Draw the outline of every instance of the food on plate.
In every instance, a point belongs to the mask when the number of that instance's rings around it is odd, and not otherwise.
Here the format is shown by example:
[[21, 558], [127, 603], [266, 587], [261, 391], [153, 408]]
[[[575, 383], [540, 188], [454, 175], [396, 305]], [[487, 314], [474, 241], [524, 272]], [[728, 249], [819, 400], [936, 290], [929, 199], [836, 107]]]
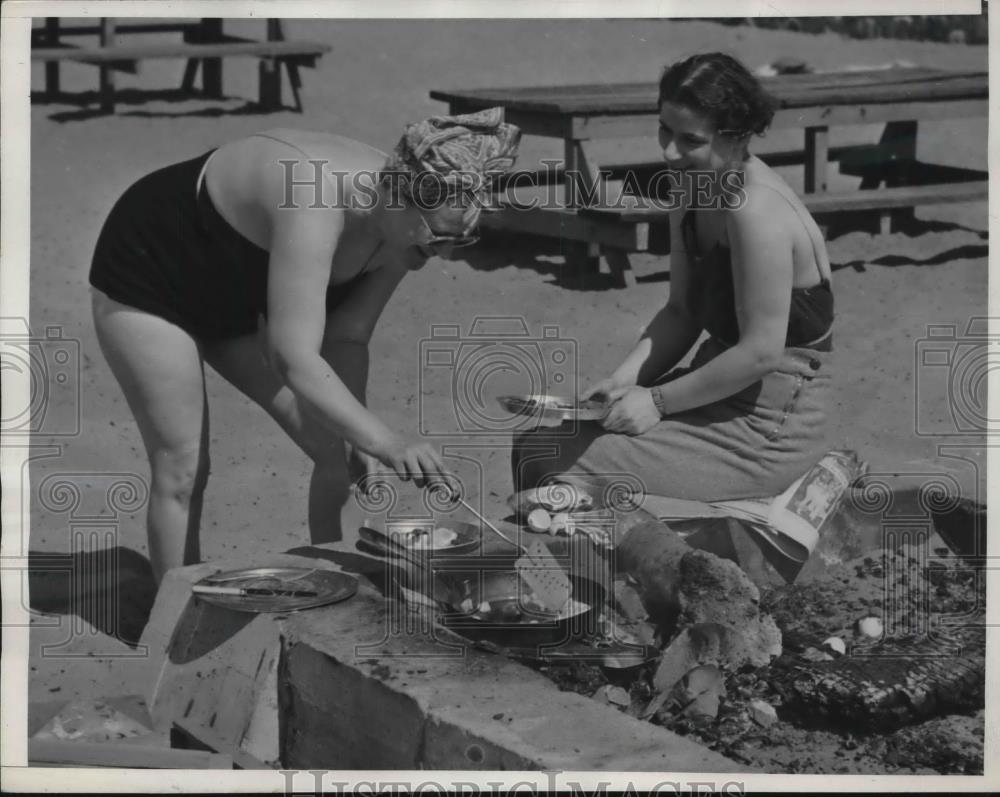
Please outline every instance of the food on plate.
[[534, 510], [540, 508], [550, 513], [588, 511], [594, 508], [594, 499], [583, 489], [575, 485], [567, 483], [559, 483], [522, 491], [513, 495], [508, 499], [508, 503], [511, 508], [518, 516], [526, 517]]
[[549, 532], [552, 535], [566, 534], [569, 523], [569, 517], [567, 512], [558, 512], [552, 516]]
[[478, 619], [490, 622], [524, 623], [535, 624], [545, 621], [559, 620], [573, 616], [589, 609], [589, 605], [572, 598], [568, 599], [560, 611], [553, 611], [547, 608], [531, 593], [521, 595], [520, 603], [510, 599], [500, 599], [493, 602], [483, 601], [476, 606], [470, 598], [466, 598], [458, 607], [464, 614], [472, 614]]
[[527, 521], [527, 525], [532, 531], [539, 532], [546, 532], [550, 530], [552, 518], [546, 509], [539, 507], [534, 509], [528, 514]]
[[458, 533], [445, 527], [437, 527], [430, 531], [422, 527], [417, 527], [410, 529], [392, 530], [393, 536], [404, 545], [417, 549], [439, 549], [451, 546], [458, 538]]

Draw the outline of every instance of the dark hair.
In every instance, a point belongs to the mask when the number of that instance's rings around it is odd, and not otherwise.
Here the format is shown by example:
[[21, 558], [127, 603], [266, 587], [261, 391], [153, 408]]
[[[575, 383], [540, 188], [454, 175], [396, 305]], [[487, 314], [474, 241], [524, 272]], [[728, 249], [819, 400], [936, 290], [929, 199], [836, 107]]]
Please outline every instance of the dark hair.
[[659, 105], [666, 101], [691, 108], [706, 115], [714, 121], [718, 130], [741, 136], [753, 134], [762, 135], [770, 124], [777, 106], [776, 101], [763, 88], [757, 78], [735, 59], [723, 53], [716, 52], [692, 56], [666, 68], [660, 81], [659, 92]]

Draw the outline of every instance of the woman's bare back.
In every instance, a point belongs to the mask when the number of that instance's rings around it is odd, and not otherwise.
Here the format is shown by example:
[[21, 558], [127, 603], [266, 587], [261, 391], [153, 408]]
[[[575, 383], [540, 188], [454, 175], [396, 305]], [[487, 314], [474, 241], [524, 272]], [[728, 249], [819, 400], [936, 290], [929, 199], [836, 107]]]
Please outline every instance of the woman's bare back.
[[386, 154], [364, 143], [334, 134], [278, 128], [226, 143], [214, 153], [205, 168], [204, 178], [210, 197], [223, 218], [243, 236], [262, 249], [270, 250], [274, 222], [278, 213], [344, 213], [344, 224], [334, 260], [334, 281], [351, 278], [352, 265], [359, 266], [370, 257], [376, 244], [367, 221], [374, 180], [365, 176], [374, 174], [386, 163]]

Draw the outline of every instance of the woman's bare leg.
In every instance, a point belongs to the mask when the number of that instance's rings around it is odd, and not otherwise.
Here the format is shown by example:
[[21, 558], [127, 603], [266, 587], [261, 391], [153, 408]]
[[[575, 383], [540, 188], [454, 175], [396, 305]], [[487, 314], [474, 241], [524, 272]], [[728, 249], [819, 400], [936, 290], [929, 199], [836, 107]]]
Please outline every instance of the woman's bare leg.
[[258, 336], [246, 335], [240, 337], [206, 344], [204, 348], [205, 360], [228, 381], [269, 413], [285, 431], [314, 462], [309, 492], [308, 515], [311, 543], [316, 544], [342, 540], [341, 513], [350, 496], [350, 483], [343, 440], [324, 427], [301, 407], [292, 392], [266, 363], [264, 349]]
[[203, 496], [209, 473], [208, 420], [202, 360], [197, 342], [181, 328], [161, 318], [117, 302], [96, 289], [93, 293], [93, 313], [99, 343], [136, 419], [150, 463], [151, 477], [148, 517], [149, 557], [157, 584], [168, 569], [200, 561], [199, 526]]

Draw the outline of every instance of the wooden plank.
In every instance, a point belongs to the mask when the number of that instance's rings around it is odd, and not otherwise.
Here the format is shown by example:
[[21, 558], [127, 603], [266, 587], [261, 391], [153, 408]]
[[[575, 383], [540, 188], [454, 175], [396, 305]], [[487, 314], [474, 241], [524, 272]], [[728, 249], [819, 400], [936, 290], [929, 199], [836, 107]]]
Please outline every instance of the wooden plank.
[[[988, 179], [988, 171], [928, 163], [916, 161], [911, 165], [911, 183], [919, 185], [958, 183], [965, 182], [980, 181]], [[849, 159], [840, 161], [840, 173], [855, 176], [866, 176], [871, 172], [874, 161], [869, 158], [861, 158], [857, 160]]]
[[795, 91], [783, 95], [778, 98], [782, 108], [791, 108], [818, 104], [833, 105], [847, 105], [861, 103], [891, 103], [908, 102], [912, 100], [927, 101], [938, 99], [954, 99], [987, 98], [989, 89], [984, 82], [976, 78], [962, 78], [954, 80], [932, 82], [862, 86], [832, 86], [822, 91]]
[[[800, 197], [808, 210], [815, 213], [903, 208], [925, 205], [960, 203], [986, 200], [988, 196], [988, 181], [981, 180], [952, 184], [914, 185], [892, 188], [806, 194]], [[584, 217], [604, 217], [626, 223], [653, 223], [667, 218], [670, 212], [661, 207], [641, 206], [625, 210], [595, 207], [581, 210], [580, 215]]]
[[[829, 127], [874, 124], [892, 121], [918, 119], [927, 120], [986, 117], [988, 110], [987, 100], [970, 100], [919, 102], [849, 106], [823, 106], [778, 110], [772, 121], [771, 129], [799, 129], [812, 126], [825, 126]], [[652, 137], [655, 127], [655, 114], [610, 115], [566, 117], [571, 123], [571, 137], [581, 140], [612, 138]], [[553, 135], [532, 130], [533, 135]], [[528, 133], [526, 125], [519, 125]], [[462, 113], [473, 109], [465, 108]]]
[[288, 56], [319, 56], [332, 49], [327, 44], [303, 41], [196, 44], [151, 44], [142, 46], [132, 45], [113, 47], [83, 48], [71, 50], [64, 48], [36, 48], [31, 51], [31, 61], [63, 60], [70, 59], [91, 63], [97, 63], [121, 60], [134, 60], [188, 58], [223, 58], [243, 56], [269, 57]]
[[[762, 84], [784, 107], [906, 101], [914, 97], [941, 99], [988, 98], [988, 73], [984, 71], [953, 72], [923, 68], [839, 72], [800, 76], [783, 76], [762, 79]], [[565, 114], [656, 113], [659, 88], [655, 82], [638, 83], [502, 88], [462, 91], [431, 91], [430, 98], [453, 103], [458, 101], [477, 110], [499, 104], [511, 110]]]
[[61, 61], [74, 61], [100, 67], [106, 67], [114, 71], [136, 74], [139, 72], [137, 59], [126, 59], [110, 61], [93, 62], [74, 56], [75, 53], [85, 54], [89, 52], [89, 48], [81, 47], [63, 42], [58, 42], [55, 48], [65, 53], [65, 58], [49, 60], [45, 62], [47, 75], [50, 68], [59, 66]]
[[231, 755], [192, 750], [179, 750], [167, 747], [145, 746], [130, 744], [76, 742], [69, 741], [28, 739], [28, 764], [57, 764], [93, 767], [143, 768], [158, 769], [233, 769], [233, 760]]
[[811, 108], [778, 110], [772, 122], [771, 129], [783, 129], [813, 126], [838, 126], [861, 125], [918, 119], [925, 120], [985, 117], [988, 111], [988, 105], [985, 99], [899, 103], [889, 104], [872, 104], [852, 106], [818, 106]]
[[580, 116], [572, 117], [572, 136], [580, 140], [615, 138], [647, 137], [655, 139], [657, 125], [656, 116], [656, 111], [646, 114], [634, 114], [591, 116]]
[[[124, 34], [129, 33], [138, 33], [183, 32], [198, 25], [195, 21], [187, 22], [123, 24], [117, 25], [117, 31]], [[100, 35], [100, 25], [68, 25], [60, 28], [60, 33], [65, 36]], [[33, 27], [32, 33], [33, 37], [41, 30]], [[50, 20], [59, 18], [46, 18]]]
[[[495, 192], [502, 193], [511, 188], [544, 187], [562, 184], [566, 180], [562, 163], [555, 167], [544, 169], [521, 169], [505, 173], [494, 180], [493, 187]], [[637, 174], [641, 183], [666, 168], [663, 160], [604, 163], [601, 168], [608, 180], [622, 181], [628, 173]], [[860, 144], [828, 147], [828, 158], [830, 162], [848, 162], [852, 164], [871, 163], [877, 151], [877, 144]], [[805, 151], [801, 149], [754, 153], [770, 166], [802, 165], [805, 161]], [[962, 179], [981, 179], [984, 173], [977, 171], [956, 169], [955, 174], [967, 172], [975, 177]], [[921, 180], [916, 182], [949, 182], [953, 180], [942, 179], [938, 180]], [[842, 167], [842, 173], [855, 173]]]
[[984, 181], [979, 183], [970, 182], [957, 184], [913, 186], [846, 192], [840, 192], [803, 196], [803, 201], [809, 211], [815, 213], [880, 209], [885, 208], [903, 208], [927, 205], [959, 203], [985, 200], [988, 196], [988, 183]]
[[[522, 103], [546, 103], [551, 110], [565, 109], [565, 102], [594, 102], [598, 110], [610, 100], [623, 97], [628, 102], [640, 101], [654, 108], [659, 89], [656, 81], [634, 81], [629, 82], [594, 84], [545, 85], [521, 87], [494, 87], [478, 89], [432, 90], [430, 94], [431, 98], [443, 101], [466, 100], [478, 102], [491, 102], [502, 101], [516, 106]], [[836, 72], [789, 75], [761, 78], [761, 84], [771, 93], [779, 96], [812, 89], [826, 90], [831, 87], [918, 84], [965, 79], [986, 80], [988, 73], [982, 70], [945, 70], [923, 67], [908, 67], [884, 70], [852, 70]]]

